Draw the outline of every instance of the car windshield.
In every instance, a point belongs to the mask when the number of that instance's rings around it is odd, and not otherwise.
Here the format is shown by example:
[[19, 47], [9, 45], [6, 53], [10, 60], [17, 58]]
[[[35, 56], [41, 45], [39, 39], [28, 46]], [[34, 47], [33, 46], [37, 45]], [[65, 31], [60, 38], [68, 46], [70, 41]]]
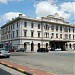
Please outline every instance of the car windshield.
[[4, 48], [0, 48], [0, 51], [8, 51], [8, 50]]

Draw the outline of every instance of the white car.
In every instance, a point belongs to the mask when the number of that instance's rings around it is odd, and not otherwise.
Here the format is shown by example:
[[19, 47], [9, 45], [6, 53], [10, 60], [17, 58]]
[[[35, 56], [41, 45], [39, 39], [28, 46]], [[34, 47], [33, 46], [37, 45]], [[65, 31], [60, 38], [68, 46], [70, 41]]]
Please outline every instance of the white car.
[[8, 50], [4, 48], [0, 48], [0, 57], [8, 57], [9, 59], [10, 55], [10, 54]]
[[49, 46], [48, 48], [49, 52], [51, 49]]
[[59, 48], [56, 48], [55, 51], [61, 51], [63, 49]]

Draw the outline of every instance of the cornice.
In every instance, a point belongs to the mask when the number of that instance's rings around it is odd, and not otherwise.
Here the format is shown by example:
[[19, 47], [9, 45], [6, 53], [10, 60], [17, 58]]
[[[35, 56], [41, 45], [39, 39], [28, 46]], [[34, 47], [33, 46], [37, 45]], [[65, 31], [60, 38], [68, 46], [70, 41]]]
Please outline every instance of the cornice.
[[44, 23], [53, 24], [65, 26], [74, 27], [75, 29], [75, 26], [74, 25], [62, 23], [52, 22], [42, 20], [42, 18], [40, 19], [35, 19], [27, 17], [18, 17], [8, 22], [4, 25], [1, 27], [1, 29], [9, 25], [14, 23], [15, 22], [19, 21], [20, 20], [25, 20], [35, 22], [40, 22], [41, 24]]

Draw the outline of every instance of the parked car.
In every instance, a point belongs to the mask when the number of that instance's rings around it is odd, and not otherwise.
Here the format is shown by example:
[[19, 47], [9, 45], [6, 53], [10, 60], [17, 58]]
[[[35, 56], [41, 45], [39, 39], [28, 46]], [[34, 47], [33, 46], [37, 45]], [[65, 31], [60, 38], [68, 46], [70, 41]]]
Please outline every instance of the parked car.
[[52, 47], [50, 50], [51, 51], [55, 51], [55, 48]]
[[55, 51], [61, 51], [63, 49], [59, 48], [56, 48]]
[[49, 52], [51, 49], [49, 46], [48, 48]]
[[0, 48], [0, 57], [8, 57], [9, 58], [10, 57], [10, 53], [7, 49], [3, 48]]
[[9, 49], [9, 52], [15, 52], [15, 50], [13, 49]]
[[48, 52], [50, 51], [46, 48], [40, 48], [36, 51], [39, 52]]
[[25, 50], [25, 48], [19, 48], [19, 49], [15, 51], [17, 52], [24, 52]]

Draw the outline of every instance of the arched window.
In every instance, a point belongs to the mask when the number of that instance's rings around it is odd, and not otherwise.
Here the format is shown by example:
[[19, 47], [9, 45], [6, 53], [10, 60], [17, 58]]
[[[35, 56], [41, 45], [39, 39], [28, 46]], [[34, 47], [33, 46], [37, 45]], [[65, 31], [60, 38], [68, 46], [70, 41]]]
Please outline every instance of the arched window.
[[75, 51], [75, 44], [73, 44], [73, 47]]
[[31, 47], [31, 51], [34, 51], [34, 44], [32, 40]]
[[71, 48], [71, 44], [69, 44], [70, 49]]
[[38, 50], [40, 47], [40, 43], [38, 43]]
[[68, 46], [68, 44], [66, 44], [66, 49]]
[[24, 45], [25, 51], [27, 48], [27, 44], [25, 42]]
[[48, 43], [46, 43], [46, 48], [48, 48]]

